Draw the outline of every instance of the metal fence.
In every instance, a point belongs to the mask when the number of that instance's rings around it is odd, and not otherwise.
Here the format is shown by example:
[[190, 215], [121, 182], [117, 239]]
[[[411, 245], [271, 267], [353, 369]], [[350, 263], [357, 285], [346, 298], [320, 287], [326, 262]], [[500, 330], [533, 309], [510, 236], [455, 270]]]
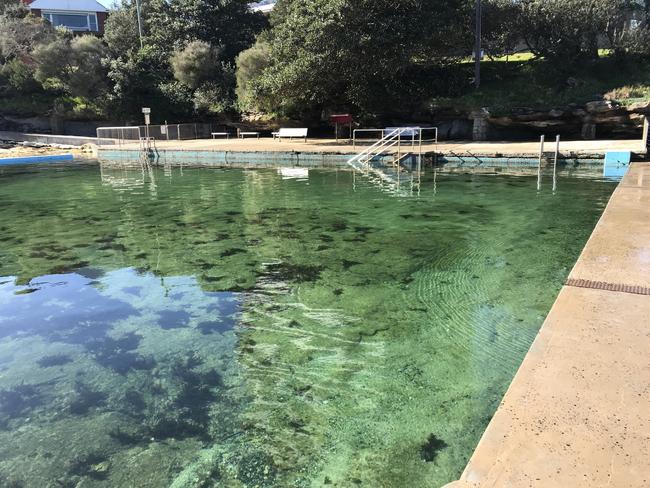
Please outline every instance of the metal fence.
[[118, 145], [135, 142], [139, 141], [144, 138], [152, 138], [158, 141], [171, 140], [181, 140], [204, 139], [210, 138], [213, 131], [212, 124], [206, 123], [187, 123], [183, 124], [174, 124], [139, 126], [107, 127], [101, 127], [97, 128], [96, 133], [98, 141], [98, 145], [101, 145], [102, 141], [108, 139], [116, 141]]

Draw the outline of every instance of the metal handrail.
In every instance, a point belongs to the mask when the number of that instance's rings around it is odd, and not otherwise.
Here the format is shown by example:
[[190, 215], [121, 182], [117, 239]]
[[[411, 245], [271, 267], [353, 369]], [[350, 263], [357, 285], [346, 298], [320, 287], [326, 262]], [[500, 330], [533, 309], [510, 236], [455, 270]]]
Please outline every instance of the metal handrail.
[[395, 139], [399, 135], [401, 135], [401, 131], [396, 130], [387, 136], [384, 137], [368, 148], [348, 160], [348, 164], [352, 164], [356, 161], [361, 159], [361, 158], [370, 154], [376, 149], [384, 145], [391, 140]]
[[[421, 170], [422, 160], [422, 131], [420, 128], [406, 127], [392, 129], [388, 134], [371, 146], [348, 160], [348, 164], [356, 169], [362, 169], [358, 166], [363, 166], [366, 171], [370, 169], [370, 162], [375, 158], [385, 153], [393, 147], [398, 146], [396, 159], [393, 162], [394, 165], [401, 166], [401, 161], [411, 153], [408, 152], [402, 156], [402, 135], [405, 133], [411, 133], [411, 142], [410, 147], [416, 147], [416, 140], [418, 145], [418, 161], [417, 165], [419, 174]], [[361, 129], [366, 131], [377, 130], [375, 129]], [[416, 133], [419, 138], [416, 139]]]
[[[419, 141], [420, 143], [425, 142], [425, 143], [430, 142], [436, 144], [438, 143], [438, 134], [439, 132], [437, 127], [408, 127], [404, 128], [419, 132], [419, 138], [414, 134], [412, 138], [412, 142]], [[354, 129], [353, 134], [353, 149], [357, 150], [356, 149], [357, 141], [357, 133], [381, 132], [382, 136], [386, 129], [379, 129], [371, 128], [369, 129]], [[428, 132], [433, 131], [433, 139], [423, 139], [422, 137], [423, 133]], [[363, 141], [370, 142], [375, 141], [375, 139], [360, 139]], [[380, 137], [377, 141], [379, 141], [384, 137]]]
[[358, 160], [367, 166], [368, 166], [372, 159], [385, 153], [389, 149], [397, 145], [399, 141], [396, 139], [390, 142], [392, 143], [383, 145], [377, 149], [377, 151], [371, 154], [367, 154], [364, 161]]

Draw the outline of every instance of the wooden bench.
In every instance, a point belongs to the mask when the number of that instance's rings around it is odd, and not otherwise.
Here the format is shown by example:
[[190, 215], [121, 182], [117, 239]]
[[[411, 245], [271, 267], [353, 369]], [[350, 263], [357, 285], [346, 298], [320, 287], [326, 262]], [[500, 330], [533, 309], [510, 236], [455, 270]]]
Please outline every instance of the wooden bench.
[[294, 138], [300, 138], [304, 139], [304, 142], [307, 142], [308, 128], [282, 128], [277, 132], [273, 132], [273, 138], [281, 141], [282, 138], [288, 138], [291, 140]]
[[227, 140], [228, 139], [229, 139], [230, 134], [227, 132], [212, 132], [211, 135], [213, 139], [216, 139], [216, 137], [221, 137], [225, 136]]

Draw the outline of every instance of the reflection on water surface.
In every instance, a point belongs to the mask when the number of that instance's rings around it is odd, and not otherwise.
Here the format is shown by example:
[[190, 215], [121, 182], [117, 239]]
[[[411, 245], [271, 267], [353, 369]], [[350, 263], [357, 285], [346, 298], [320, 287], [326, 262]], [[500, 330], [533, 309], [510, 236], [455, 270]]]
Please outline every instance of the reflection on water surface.
[[151, 172], [64, 166], [1, 171], [0, 182], [0, 485], [32, 487], [310, 487], [314, 486], [421, 487], [441, 486], [459, 475], [614, 188], [601, 181], [561, 179], [559, 193], [536, 193], [534, 179], [499, 176], [437, 176], [435, 191], [431, 174], [423, 177], [420, 194], [386, 192], [361, 176], [333, 171], [299, 172], [177, 169]]

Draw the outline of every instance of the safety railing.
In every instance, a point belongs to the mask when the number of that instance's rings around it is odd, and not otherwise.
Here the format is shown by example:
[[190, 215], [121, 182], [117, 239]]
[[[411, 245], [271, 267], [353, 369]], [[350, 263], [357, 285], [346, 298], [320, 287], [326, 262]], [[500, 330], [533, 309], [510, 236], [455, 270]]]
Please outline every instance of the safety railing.
[[[403, 128], [391, 128], [383, 130], [383, 137], [370, 146], [348, 160], [348, 164], [356, 170], [364, 173], [370, 180], [378, 183], [382, 188], [387, 187], [393, 193], [397, 195], [405, 194], [403, 184], [410, 182], [410, 195], [417, 189], [419, 193], [422, 163], [422, 131], [418, 128], [401, 127]], [[405, 173], [402, 163], [405, 158], [417, 156], [417, 168], [410, 167]], [[378, 164], [373, 164], [375, 158], [379, 158]]]
[[136, 126], [125, 126], [123, 127], [100, 127], [96, 129], [97, 141], [97, 145], [101, 146], [103, 141], [109, 140], [114, 141], [120, 146], [126, 143], [139, 141], [142, 135], [140, 128]]
[[347, 161], [348, 164], [356, 169], [367, 168], [372, 160], [383, 154], [389, 149], [393, 147], [399, 143], [402, 133], [408, 129], [403, 128], [399, 129], [393, 130], [370, 146], [354, 156]]
[[119, 145], [137, 142], [143, 137], [152, 138], [158, 141], [175, 140], [209, 139], [213, 130], [212, 124], [206, 123], [187, 123], [185, 124], [172, 124], [113, 127], [99, 127], [96, 131], [99, 146], [103, 140], [109, 139], [115, 141]]
[[[410, 129], [403, 133], [403, 141], [408, 142], [409, 138], [413, 145], [417, 142], [421, 142], [425, 144], [438, 144], [438, 127], [402, 127], [401, 129]], [[355, 129], [353, 132], [353, 147], [356, 151], [357, 144], [374, 143], [378, 142], [391, 132], [399, 128], [393, 127], [394, 128], [374, 129]]]

